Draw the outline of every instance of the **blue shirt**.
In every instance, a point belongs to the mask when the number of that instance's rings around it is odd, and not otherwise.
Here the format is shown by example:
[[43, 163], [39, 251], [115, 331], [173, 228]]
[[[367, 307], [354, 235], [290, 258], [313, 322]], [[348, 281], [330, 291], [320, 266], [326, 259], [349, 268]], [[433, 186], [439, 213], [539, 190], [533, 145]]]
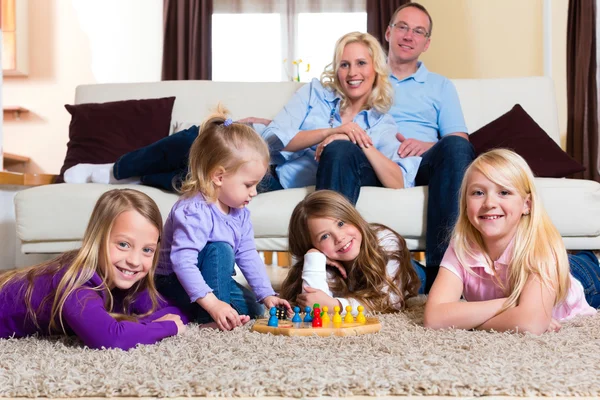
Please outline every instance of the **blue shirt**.
[[[289, 152], [281, 151], [299, 131], [319, 129], [342, 126], [339, 106], [342, 99], [333, 90], [323, 87], [318, 79], [314, 79], [300, 88], [264, 131], [262, 135], [269, 144], [271, 151], [272, 162], [277, 165], [276, 169], [279, 180], [284, 188], [295, 188], [315, 185], [318, 163], [315, 159], [315, 151], [318, 145], [295, 152]], [[418, 168], [421, 161], [421, 157], [400, 158], [397, 153], [399, 143], [395, 136], [398, 131], [393, 118], [388, 114], [383, 114], [373, 109], [360, 111], [352, 120], [369, 134], [376, 149], [400, 166], [404, 177], [404, 184], [406, 188], [413, 187]]]
[[412, 138], [427, 142], [436, 142], [444, 136], [448, 134], [459, 132], [467, 133], [467, 128], [464, 119], [458, 95], [453, 83], [448, 79], [435, 73], [429, 72], [423, 63], [419, 61], [417, 71], [412, 75], [400, 80], [390, 74], [390, 79], [395, 92], [394, 104], [389, 112], [394, 118], [399, 132], [408, 139]]

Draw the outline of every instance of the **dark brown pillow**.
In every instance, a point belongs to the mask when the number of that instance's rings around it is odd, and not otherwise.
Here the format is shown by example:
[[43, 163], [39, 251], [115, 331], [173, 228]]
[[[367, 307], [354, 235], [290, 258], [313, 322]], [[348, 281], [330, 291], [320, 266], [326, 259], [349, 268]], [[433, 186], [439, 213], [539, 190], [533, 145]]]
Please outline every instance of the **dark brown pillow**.
[[475, 149], [477, 155], [495, 148], [505, 148], [513, 150], [525, 159], [536, 176], [560, 178], [585, 170], [584, 166], [579, 163], [562, 150], [556, 143], [529, 115], [520, 105], [516, 104], [510, 111], [471, 134], [469, 138]]
[[82, 163], [101, 164], [114, 162], [122, 155], [155, 142], [167, 136], [169, 132], [172, 110], [176, 97], [165, 98], [121, 101], [101, 103], [91, 103], [75, 105], [64, 105], [72, 117], [69, 128], [69, 141], [67, 145], [67, 153], [57, 181], [63, 183], [63, 175], [66, 170], [75, 165]]

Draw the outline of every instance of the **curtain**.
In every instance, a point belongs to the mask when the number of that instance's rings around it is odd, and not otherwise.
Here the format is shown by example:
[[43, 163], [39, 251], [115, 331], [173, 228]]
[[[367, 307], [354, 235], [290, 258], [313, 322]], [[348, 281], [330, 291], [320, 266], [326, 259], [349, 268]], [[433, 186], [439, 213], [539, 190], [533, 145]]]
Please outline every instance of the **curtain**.
[[162, 80], [212, 80], [212, 75], [212, 42], [212, 28], [213, 0], [164, 0], [164, 33], [162, 75]]
[[573, 177], [594, 180], [600, 182], [599, 161], [598, 104], [596, 37], [596, 0], [570, 0], [568, 10], [567, 43], [567, 103], [568, 111], [567, 134], [567, 152], [588, 169], [581, 173], [574, 174]]
[[385, 38], [385, 33], [392, 16], [397, 8], [405, 4], [410, 2], [410, 0], [366, 0], [367, 20], [367, 32], [371, 34], [378, 39], [387, 54], [388, 48], [388, 44]]

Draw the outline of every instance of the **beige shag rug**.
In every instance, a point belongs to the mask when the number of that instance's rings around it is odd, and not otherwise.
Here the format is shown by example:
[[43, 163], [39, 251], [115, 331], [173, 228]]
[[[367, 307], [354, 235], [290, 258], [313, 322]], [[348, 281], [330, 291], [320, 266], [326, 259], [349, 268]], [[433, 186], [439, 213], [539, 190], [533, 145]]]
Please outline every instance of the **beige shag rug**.
[[383, 328], [380, 333], [354, 337], [287, 337], [251, 333], [248, 325], [232, 332], [221, 332], [192, 325], [186, 334], [167, 339], [156, 345], [139, 347], [128, 352], [117, 350], [89, 350], [73, 339], [42, 339], [36, 338], [0, 340], [0, 397], [84, 397], [149, 396], [165, 397], [186, 396], [232, 397], [277, 396], [292, 397], [315, 396], [451, 395], [470, 396], [502, 395], [513, 396], [600, 396], [600, 316], [578, 319], [565, 325], [560, 332], [538, 336], [450, 330], [435, 331], [422, 328], [423, 299], [418, 299], [406, 313], [381, 316]]

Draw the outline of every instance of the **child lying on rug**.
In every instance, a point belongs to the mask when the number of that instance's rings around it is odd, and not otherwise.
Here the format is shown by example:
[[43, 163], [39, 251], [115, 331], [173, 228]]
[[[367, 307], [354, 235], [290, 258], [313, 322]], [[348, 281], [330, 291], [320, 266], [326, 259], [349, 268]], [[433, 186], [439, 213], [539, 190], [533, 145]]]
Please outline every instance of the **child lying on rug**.
[[81, 249], [66, 253], [51, 261], [24, 269], [10, 272], [0, 276], [0, 338], [23, 337], [37, 333], [43, 335], [57, 334], [76, 335], [90, 348], [120, 348], [126, 350], [134, 347], [138, 344], [153, 344], [168, 336], [172, 336], [185, 331], [187, 319], [178, 308], [170, 306], [158, 296], [153, 279], [158, 256], [157, 248], [162, 229], [162, 218], [156, 203], [148, 196], [138, 191], [124, 189], [109, 191], [103, 194], [96, 203], [84, 235]]
[[281, 296], [291, 301], [295, 301], [301, 306], [312, 306], [316, 302], [332, 311], [336, 305], [343, 311], [350, 304], [355, 314], [359, 305], [372, 312], [392, 312], [404, 308], [406, 299], [421, 293], [424, 287], [425, 273], [422, 266], [415, 262], [411, 263], [410, 253], [403, 238], [393, 230], [381, 224], [369, 224], [343, 195], [329, 190], [320, 190], [310, 194], [295, 207], [289, 225], [289, 249], [296, 261], [282, 285]]
[[[269, 151], [266, 143], [252, 128], [244, 124], [234, 122], [226, 116], [227, 111], [220, 106], [216, 114], [208, 118], [191, 147], [189, 157], [189, 172], [180, 189], [182, 196], [175, 204], [166, 220], [157, 273], [157, 287], [162, 294], [190, 313], [194, 321], [203, 324], [215, 325], [222, 330], [230, 330], [249, 321], [250, 317], [262, 316], [264, 310], [257, 300], [269, 308], [282, 305], [292, 313], [289, 303], [278, 297], [272, 287], [264, 265], [255, 247], [254, 234], [249, 211], [245, 208], [257, 193], [257, 185], [265, 175], [269, 162]], [[233, 278], [236, 262], [254, 293], [237, 283]]]
[[[577, 315], [593, 315], [600, 302], [598, 277], [600, 272], [598, 260], [592, 252], [581, 252], [576, 255], [568, 255], [561, 237], [543, 207], [535, 187], [533, 173], [525, 161], [513, 151], [499, 149], [480, 155], [466, 171], [460, 194], [459, 215], [450, 244], [441, 263], [441, 268], [431, 290], [425, 309], [424, 322], [426, 327], [528, 332], [539, 334], [560, 329], [560, 322]], [[460, 302], [461, 294], [468, 302]]]

